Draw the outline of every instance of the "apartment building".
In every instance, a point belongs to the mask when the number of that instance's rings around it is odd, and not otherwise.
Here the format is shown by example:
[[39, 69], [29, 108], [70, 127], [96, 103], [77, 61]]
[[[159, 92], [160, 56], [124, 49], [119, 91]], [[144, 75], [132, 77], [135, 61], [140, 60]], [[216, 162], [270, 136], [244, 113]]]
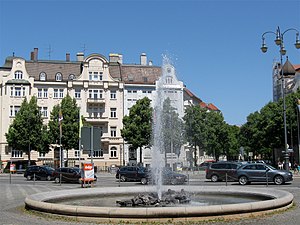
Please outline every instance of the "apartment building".
[[[156, 100], [161, 101], [161, 99], [155, 99], [159, 80], [163, 72], [162, 67], [154, 66], [145, 53], [140, 54], [140, 64], [123, 64], [123, 54], [110, 54], [108, 59], [100, 54], [93, 54], [86, 56], [82, 53], [77, 53], [75, 62], [70, 60], [70, 54], [66, 53], [65, 60], [41, 60], [38, 56], [38, 51], [36, 47], [30, 55], [30, 60], [15, 56], [7, 57], [4, 64], [0, 69], [0, 159], [5, 165], [8, 161], [27, 160], [28, 156], [20, 150], [10, 148], [6, 142], [5, 134], [19, 109], [25, 97], [29, 99], [33, 96], [37, 97], [40, 110], [46, 125], [50, 118], [50, 113], [55, 105], [60, 104], [61, 100], [68, 94], [76, 99], [81, 114], [89, 124], [100, 129], [101, 149], [94, 149], [93, 161], [99, 169], [105, 169], [111, 165], [135, 164], [140, 161], [139, 156], [136, 150], [131, 150], [121, 137], [122, 121], [124, 115], [128, 115], [131, 107], [135, 104], [137, 100], [147, 96], [150, 100], [153, 107]], [[164, 83], [170, 98], [180, 102], [179, 113], [181, 118], [184, 114], [184, 108], [188, 105], [200, 105], [210, 110], [218, 110], [214, 105], [205, 103], [185, 87], [182, 81], [177, 80], [174, 67], [170, 66], [166, 70], [173, 71]], [[59, 152], [53, 147], [48, 154], [41, 154], [35, 151], [31, 151], [31, 158], [41, 164], [56, 165], [59, 158]], [[84, 154], [77, 149], [68, 151], [68, 159], [69, 165], [78, 166], [80, 161], [89, 161], [92, 157], [88, 154]], [[146, 148], [143, 152], [143, 162], [148, 166], [151, 161], [151, 149]], [[188, 148], [184, 148], [181, 161], [186, 161], [188, 152]]]
[[[64, 97], [68, 94], [76, 99], [81, 114], [91, 126], [99, 127], [101, 131], [101, 149], [94, 149], [93, 161], [97, 167], [106, 167], [112, 164], [121, 164], [123, 160], [122, 148], [123, 142], [120, 131], [122, 129], [123, 105], [124, 83], [118, 79], [111, 76], [109, 68], [109, 62], [102, 54], [92, 54], [86, 57], [81, 53], [77, 53], [77, 61], [70, 61], [70, 56], [67, 52], [65, 61], [51, 60], [38, 60], [38, 50], [36, 47], [31, 54], [30, 60], [15, 56], [7, 58], [4, 65], [0, 69], [0, 88], [1, 92], [0, 101], [0, 105], [1, 109], [0, 114], [1, 122], [0, 139], [1, 143], [0, 150], [1, 160], [5, 163], [12, 160], [25, 160], [29, 157], [20, 150], [9, 148], [6, 142], [5, 134], [8, 130], [9, 126], [20, 108], [21, 104], [25, 97], [29, 99], [33, 96], [37, 96], [39, 106], [45, 123], [49, 123], [50, 113], [55, 105], [59, 104]], [[47, 154], [40, 155], [35, 151], [31, 151], [31, 159], [46, 163], [57, 160], [57, 155], [53, 149]], [[79, 165], [79, 150], [69, 151], [69, 162], [73, 161], [73, 165]], [[82, 154], [82, 160], [90, 160], [89, 154]]]

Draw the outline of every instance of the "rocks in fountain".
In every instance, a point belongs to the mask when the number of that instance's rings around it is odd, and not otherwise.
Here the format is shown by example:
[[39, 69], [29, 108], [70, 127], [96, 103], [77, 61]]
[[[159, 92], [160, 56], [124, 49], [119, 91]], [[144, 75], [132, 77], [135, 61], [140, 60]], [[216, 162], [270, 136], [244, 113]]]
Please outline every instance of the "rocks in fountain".
[[171, 204], [175, 205], [176, 204], [185, 204], [190, 202], [190, 198], [189, 196], [182, 188], [180, 192], [173, 191], [175, 190], [168, 189], [168, 191], [163, 193], [161, 199], [159, 199], [157, 194], [155, 193], [143, 194], [139, 194], [131, 199], [123, 200], [117, 200], [116, 202], [119, 206], [126, 207], [148, 207], [153, 206], [151, 207], [156, 207], [160, 206], [161, 207], [166, 206]]

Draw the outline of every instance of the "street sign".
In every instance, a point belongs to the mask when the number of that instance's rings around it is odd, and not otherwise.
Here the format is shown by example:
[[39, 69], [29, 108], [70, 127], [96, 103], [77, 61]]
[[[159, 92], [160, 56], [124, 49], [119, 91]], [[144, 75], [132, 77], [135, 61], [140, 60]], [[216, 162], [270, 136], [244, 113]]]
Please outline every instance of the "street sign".
[[[101, 149], [101, 129], [98, 127], [82, 127], [81, 130], [81, 143], [83, 147], [84, 150], [89, 150], [94, 149], [92, 150], [97, 150]], [[93, 135], [93, 138], [90, 137]], [[91, 142], [91, 141], [93, 141], [92, 145]], [[91, 148], [92, 147], [94, 148]]]

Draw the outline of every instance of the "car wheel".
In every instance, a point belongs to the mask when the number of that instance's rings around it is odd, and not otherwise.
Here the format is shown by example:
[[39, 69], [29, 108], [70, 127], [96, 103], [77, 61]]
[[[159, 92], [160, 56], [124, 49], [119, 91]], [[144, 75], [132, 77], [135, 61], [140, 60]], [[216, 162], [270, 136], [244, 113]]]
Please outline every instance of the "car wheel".
[[248, 178], [245, 176], [241, 176], [239, 179], [239, 184], [242, 185], [246, 185], [248, 182]]
[[51, 181], [51, 176], [49, 174], [46, 178], [47, 181]]
[[284, 183], [284, 180], [282, 176], [278, 175], [274, 177], [274, 182], [276, 185], [280, 185]]
[[142, 178], [141, 180], [141, 184], [146, 185], [148, 182], [146, 178]]
[[61, 178], [57, 177], [54, 179], [55, 183], [60, 183], [60, 179]]
[[213, 182], [217, 182], [219, 179], [217, 175], [212, 175], [211, 180]]
[[33, 178], [29, 175], [25, 178], [27, 178], [27, 180], [31, 180]]
[[126, 178], [123, 174], [120, 178], [121, 181], [124, 182], [126, 181]]

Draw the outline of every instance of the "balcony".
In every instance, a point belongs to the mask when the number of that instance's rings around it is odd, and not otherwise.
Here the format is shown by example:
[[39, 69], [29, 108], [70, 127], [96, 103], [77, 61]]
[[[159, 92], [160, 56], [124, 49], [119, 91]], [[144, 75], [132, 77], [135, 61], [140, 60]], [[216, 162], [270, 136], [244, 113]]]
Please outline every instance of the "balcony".
[[85, 117], [86, 122], [93, 124], [107, 124], [109, 122], [109, 118], [105, 116], [95, 116], [91, 115], [87, 117]]
[[88, 98], [87, 101], [88, 104], [105, 104], [105, 99], [103, 98]]

